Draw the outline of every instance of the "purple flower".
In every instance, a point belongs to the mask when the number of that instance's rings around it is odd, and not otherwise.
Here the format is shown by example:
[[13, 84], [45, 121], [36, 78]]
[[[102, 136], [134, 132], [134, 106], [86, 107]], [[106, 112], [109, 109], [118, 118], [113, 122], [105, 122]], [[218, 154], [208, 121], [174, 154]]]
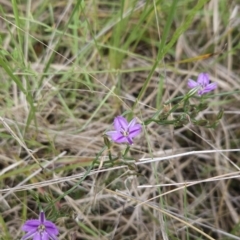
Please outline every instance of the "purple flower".
[[188, 87], [191, 88], [196, 88], [198, 89], [198, 93], [200, 96], [211, 91], [212, 91], [217, 88], [217, 83], [209, 83], [209, 75], [206, 73], [200, 73], [198, 77], [197, 81], [195, 81], [191, 79], [188, 80]]
[[25, 236], [23, 236], [21, 240], [33, 239], [34, 240], [56, 240], [58, 239], [56, 236], [59, 232], [55, 224], [45, 219], [45, 215], [43, 211], [41, 211], [38, 219], [27, 220], [23, 226], [22, 225], [22, 230], [28, 232]]
[[142, 128], [141, 124], [138, 124], [135, 118], [133, 119], [128, 123], [126, 119], [125, 118], [121, 116], [117, 116], [114, 120], [114, 125], [115, 131], [109, 131], [105, 133], [109, 136], [110, 136], [113, 141], [117, 143], [128, 143], [131, 145], [133, 142], [133, 138], [141, 133]]

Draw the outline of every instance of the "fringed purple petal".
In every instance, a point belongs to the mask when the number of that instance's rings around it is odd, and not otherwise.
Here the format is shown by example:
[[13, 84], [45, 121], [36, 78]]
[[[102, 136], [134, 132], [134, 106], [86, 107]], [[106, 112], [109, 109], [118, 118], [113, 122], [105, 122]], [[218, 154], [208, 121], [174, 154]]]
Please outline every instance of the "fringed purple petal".
[[45, 214], [42, 210], [39, 215], [39, 220], [41, 223], [42, 225], [45, 221]]
[[23, 226], [22, 225], [22, 230], [27, 232], [35, 230], [36, 231], [38, 227], [41, 223], [38, 219], [33, 219], [31, 220], [27, 220]]
[[203, 90], [199, 90], [198, 93], [199, 96], [202, 96], [204, 94]]
[[135, 125], [136, 123], [136, 118], [134, 118], [129, 122], [128, 126], [128, 130], [129, 129]]
[[205, 93], [215, 90], [217, 87], [217, 83], [213, 83], [209, 84], [205, 87], [204, 92]]
[[52, 238], [52, 236], [46, 232], [44, 232], [40, 234], [41, 236], [41, 238], [39, 239], [44, 240], [51, 240], [49, 239], [54, 240], [56, 239], [54, 238]]
[[129, 136], [125, 137], [127, 138], [127, 143], [128, 141], [129, 145], [132, 145], [133, 143], [133, 141], [131, 137]]
[[204, 87], [206, 87], [209, 83], [209, 75], [206, 73], [200, 73], [197, 80], [197, 83]]
[[114, 127], [116, 131], [121, 131], [121, 129], [122, 129], [126, 130], [128, 126], [128, 122], [127, 121], [124, 117], [120, 116], [116, 116], [118, 117], [115, 117], [114, 122]]
[[119, 138], [123, 137], [123, 136], [120, 132], [114, 131], [110, 131], [106, 133], [113, 141], [115, 141]]
[[188, 82], [188, 87], [190, 88], [194, 88], [199, 86], [199, 84], [195, 81], [191, 79], [189, 79]]
[[34, 230], [28, 232], [30, 233], [28, 233], [21, 238], [21, 240], [26, 240], [32, 238], [36, 233], [37, 235], [37, 230], [36, 229]]
[[125, 137], [122, 133], [115, 131], [110, 131], [106, 133], [111, 139], [113, 141], [117, 143], [127, 143], [128, 141], [126, 137], [126, 135]]
[[49, 234], [58, 235], [59, 232], [57, 226], [53, 223], [50, 221], [46, 220], [44, 223], [46, 230]]
[[117, 131], [108, 131], [107, 133], [106, 131], [106, 135], [110, 136], [110, 137], [115, 134], [119, 134], [119, 132]]
[[129, 130], [129, 137], [133, 138], [141, 133], [142, 129], [142, 128], [141, 124], [137, 124], [130, 128]]
[[41, 237], [45, 235], [43, 234], [41, 234], [38, 232], [34, 235], [33, 240], [49, 240], [48, 236], [47, 238], [45, 238]]
[[51, 239], [52, 240], [58, 240], [58, 238], [54, 235], [58, 235], [56, 234], [51, 233], [47, 231], [46, 231]]

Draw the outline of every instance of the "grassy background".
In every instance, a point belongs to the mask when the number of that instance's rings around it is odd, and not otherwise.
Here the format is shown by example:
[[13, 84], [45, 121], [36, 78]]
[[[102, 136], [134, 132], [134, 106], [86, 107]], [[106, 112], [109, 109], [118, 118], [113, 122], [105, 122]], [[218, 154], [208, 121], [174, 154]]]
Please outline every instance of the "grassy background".
[[[48, 219], [56, 223], [60, 231], [59, 239], [75, 240], [86, 239], [140, 239], [164, 240], [187, 239], [240, 239], [239, 212], [240, 207], [239, 186], [239, 151], [230, 151], [240, 148], [239, 107], [239, 51], [240, 47], [239, 38], [240, 4], [238, 0], [229, 1], [221, 0], [167, 0], [123, 0], [117, 1], [105, 0], [71, 1], [23, 0], [0, 0], [0, 75], [0, 239], [19, 239], [24, 235], [20, 228], [26, 219], [37, 218], [40, 206], [44, 209]], [[128, 155], [129, 160], [123, 160], [120, 155], [125, 146], [113, 144], [111, 151], [114, 157], [119, 156], [115, 164], [108, 164], [108, 148], [104, 148], [103, 133], [111, 128], [115, 116], [125, 114], [129, 119], [134, 115], [141, 123], [156, 114], [167, 112], [174, 104], [163, 104], [169, 100], [187, 93], [187, 82], [189, 78], [196, 79], [200, 72], [208, 72], [212, 81], [218, 82], [218, 89], [205, 101], [208, 107], [197, 117], [211, 119], [223, 108], [225, 112], [216, 129], [193, 125], [189, 120], [182, 126], [162, 126], [152, 123], [144, 127], [144, 132], [135, 141]], [[152, 163], [134, 164], [144, 158], [157, 160]], [[173, 119], [179, 112], [171, 115], [168, 119]], [[191, 103], [195, 104], [197, 100], [192, 98]]]

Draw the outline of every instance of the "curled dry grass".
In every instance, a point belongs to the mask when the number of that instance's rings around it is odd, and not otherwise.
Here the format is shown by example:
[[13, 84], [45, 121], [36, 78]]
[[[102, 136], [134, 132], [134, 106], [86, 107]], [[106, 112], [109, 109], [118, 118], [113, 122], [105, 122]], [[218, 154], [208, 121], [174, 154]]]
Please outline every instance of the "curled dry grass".
[[[45, 208], [82, 180], [76, 189], [54, 203], [54, 207], [47, 210], [47, 216], [58, 224], [62, 239], [239, 239], [239, 151], [218, 152], [220, 150], [239, 149], [239, 95], [233, 91], [240, 88], [238, 63], [239, 13], [236, 0], [226, 9], [225, 1], [209, 1], [195, 15], [192, 23], [158, 65], [141, 99], [136, 100], [158, 55], [158, 45], [171, 7], [167, 4], [144, 1], [88, 1], [78, 5], [73, 1], [61, 1], [54, 3], [43, 1], [12, 2], [1, 0], [1, 32], [2, 50], [1, 55], [32, 97], [30, 101], [1, 67], [2, 79], [0, 93], [1, 117], [0, 168], [1, 200], [0, 234], [3, 239], [19, 239], [22, 235], [20, 228], [25, 218], [38, 216], [38, 202]], [[172, 105], [162, 105], [168, 100], [186, 93], [187, 78], [196, 78], [201, 71], [209, 72], [212, 81], [219, 83], [216, 95], [208, 99], [209, 106], [200, 116], [211, 118], [222, 108], [226, 110], [216, 129], [210, 129], [195, 126], [190, 122], [181, 127], [162, 126], [152, 123], [146, 126], [142, 135], [130, 150], [131, 160], [127, 162], [120, 159], [115, 166], [105, 165], [109, 153], [105, 150], [100, 158], [100, 164], [86, 175], [86, 171], [103, 146], [103, 133], [111, 127], [113, 117], [131, 109], [135, 103], [134, 113], [141, 123], [154, 114], [157, 109], [168, 110]], [[185, 16], [195, 5], [194, 1], [179, 1], [166, 44], [170, 41], [174, 31], [184, 23]], [[145, 158], [152, 159], [173, 156], [166, 160], [134, 165]], [[113, 144], [112, 151], [117, 157], [124, 147]], [[209, 57], [204, 53], [219, 53]], [[196, 150], [197, 154], [183, 155]], [[210, 153], [204, 153], [205, 150], [217, 150]], [[143, 25], [134, 33], [139, 23]], [[152, 14], [145, 15], [149, 9]]]

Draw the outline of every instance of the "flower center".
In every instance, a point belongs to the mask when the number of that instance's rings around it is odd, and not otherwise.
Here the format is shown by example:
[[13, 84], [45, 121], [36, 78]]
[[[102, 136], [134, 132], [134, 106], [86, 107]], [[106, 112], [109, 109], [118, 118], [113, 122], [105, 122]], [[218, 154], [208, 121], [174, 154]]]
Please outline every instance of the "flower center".
[[42, 224], [38, 226], [38, 232], [42, 233], [43, 232], [45, 231], [45, 225]]
[[120, 131], [123, 136], [127, 137], [129, 134], [128, 130], [122, 129], [120, 130], [122, 131]]

